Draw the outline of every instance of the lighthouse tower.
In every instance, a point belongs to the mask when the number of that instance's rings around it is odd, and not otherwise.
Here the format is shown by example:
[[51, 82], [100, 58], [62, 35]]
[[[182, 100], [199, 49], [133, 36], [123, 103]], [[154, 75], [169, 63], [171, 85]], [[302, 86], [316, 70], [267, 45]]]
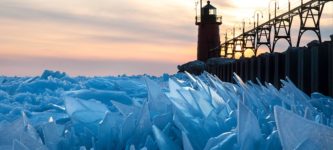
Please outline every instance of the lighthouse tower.
[[198, 34], [197, 55], [197, 60], [205, 61], [210, 58], [215, 57], [220, 57], [220, 40], [219, 27], [222, 23], [222, 17], [216, 15], [217, 12], [215, 7], [210, 4], [210, 1], [207, 1], [207, 5], [203, 7], [202, 6], [202, 0], [200, 2], [200, 16], [196, 16], [196, 25], [198, 25]]

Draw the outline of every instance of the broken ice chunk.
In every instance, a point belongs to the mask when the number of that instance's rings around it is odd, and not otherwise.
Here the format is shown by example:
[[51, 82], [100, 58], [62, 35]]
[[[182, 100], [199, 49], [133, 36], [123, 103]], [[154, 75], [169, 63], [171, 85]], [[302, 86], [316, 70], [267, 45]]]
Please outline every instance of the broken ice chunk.
[[71, 116], [71, 118], [77, 121], [85, 122], [86, 123], [90, 122], [101, 121], [104, 117], [105, 114], [108, 110], [106, 106], [100, 102], [99, 101], [91, 100], [81, 100], [77, 98], [67, 97], [65, 99], [65, 105], [67, 113]]
[[141, 112], [140, 117], [139, 115], [140, 119], [138, 121], [137, 127], [136, 129], [139, 134], [143, 137], [145, 137], [145, 135], [151, 132], [151, 125], [152, 127], [151, 119], [149, 111], [148, 102], [146, 101], [143, 106]]
[[107, 112], [105, 115], [105, 116], [101, 122], [99, 123], [98, 134], [98, 138], [97, 136], [98, 141], [96, 143], [96, 148], [99, 149], [116, 149], [116, 146], [121, 144], [119, 140], [119, 133], [120, 127], [119, 127], [122, 123], [123, 121], [121, 115], [118, 113]]
[[9, 97], [8, 93], [2, 90], [0, 90], [0, 101], [3, 100], [7, 99]]
[[173, 122], [172, 121], [173, 114], [171, 113], [167, 113], [165, 114], [161, 114], [153, 118], [153, 124], [159, 128], [163, 129], [169, 122]]
[[241, 149], [257, 149], [262, 139], [262, 137], [259, 124], [257, 119], [253, 113], [240, 101], [238, 103], [238, 126], [237, 124], [238, 132], [238, 145], [239, 143]]
[[86, 100], [94, 99], [102, 102], [106, 104], [109, 104], [110, 100], [118, 101], [119, 102], [124, 104], [128, 104], [128, 105], [132, 104], [132, 99], [125, 93], [127, 92], [119, 91], [109, 91], [105, 90], [87, 89], [80, 89], [82, 90], [70, 91], [65, 93], [66, 95], [71, 97], [75, 97]]
[[265, 147], [262, 149], [269, 150], [281, 150], [282, 148], [278, 133], [278, 131], [276, 130], [272, 132], [266, 139], [265, 144], [264, 142]]
[[134, 103], [131, 105], [124, 104], [117, 101], [115, 101], [111, 100], [112, 104], [116, 107], [119, 112], [126, 117], [127, 116], [132, 113], [135, 114], [136, 114], [140, 111], [138, 107], [134, 105]]
[[154, 149], [152, 150], [157, 149], [158, 149], [158, 148], [155, 142], [149, 134], [146, 139], [145, 144], [144, 144], [147, 149], [149, 150]]
[[185, 150], [193, 150], [192, 144], [191, 143], [187, 136], [187, 134], [183, 131], [182, 130], [182, 134], [183, 148]]
[[[170, 104], [170, 102], [166, 96], [162, 91], [162, 88], [157, 83], [146, 77], [144, 78], [147, 86], [148, 94], [148, 103], [151, 117], [155, 117], [158, 114], [164, 113], [168, 112], [168, 107]], [[162, 104], [164, 105], [161, 105]]]
[[22, 143], [16, 139], [14, 139], [13, 142], [12, 146], [12, 150], [29, 150], [29, 148]]
[[237, 136], [236, 133], [234, 133], [226, 135], [225, 139], [219, 143], [215, 146], [210, 149], [211, 150], [224, 150], [224, 149], [228, 150], [239, 149], [239, 148], [236, 144], [237, 140]]
[[205, 117], [209, 117], [208, 116], [210, 113], [214, 108], [211, 103], [208, 102], [203, 95], [206, 95], [201, 92], [191, 91], [192, 96], [195, 98], [198, 105], [202, 113], [202, 115], [203, 113]]
[[44, 71], [42, 74], [40, 78], [43, 79], [47, 80], [49, 78], [56, 78], [60, 79], [65, 77], [66, 75], [67, 77], [66, 73], [57, 71], [45, 70]]
[[290, 149], [305, 148], [310, 145], [313, 144], [320, 147], [315, 147], [318, 148], [327, 149], [331, 149], [333, 144], [333, 129], [331, 128], [317, 123], [306, 119], [293, 113], [278, 106], [275, 106], [274, 109], [275, 118], [277, 125], [278, 131], [283, 149]]
[[225, 132], [220, 135], [216, 137], [211, 137], [207, 142], [205, 146], [204, 150], [210, 150], [211, 148], [216, 146], [229, 137], [231, 135], [236, 133], [230, 132]]
[[44, 137], [44, 142], [47, 147], [52, 150], [54, 150], [59, 149], [58, 145], [59, 143], [62, 139], [62, 135], [64, 130], [64, 126], [62, 125], [58, 125], [54, 122], [52, 117], [50, 117], [49, 122], [46, 124], [42, 126], [43, 133]]
[[154, 125], [152, 127], [155, 139], [158, 145], [160, 150], [180, 150], [180, 148], [159, 129]]
[[136, 114], [132, 114], [132, 113], [128, 115], [125, 119], [121, 127], [121, 132], [120, 139], [124, 142], [129, 139], [135, 130], [136, 126], [136, 116], [137, 118]]

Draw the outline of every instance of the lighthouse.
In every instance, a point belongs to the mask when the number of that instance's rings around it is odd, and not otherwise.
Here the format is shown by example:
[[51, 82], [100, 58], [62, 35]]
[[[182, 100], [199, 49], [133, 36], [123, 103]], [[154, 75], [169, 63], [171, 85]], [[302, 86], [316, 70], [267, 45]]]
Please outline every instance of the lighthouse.
[[222, 18], [221, 16], [217, 16], [217, 11], [215, 7], [210, 4], [210, 1], [207, 1], [207, 5], [203, 7], [202, 6], [202, 0], [200, 2], [200, 16], [196, 16], [196, 25], [198, 25], [198, 34], [197, 55], [197, 60], [205, 61], [210, 58], [215, 57], [220, 57], [220, 40], [219, 27], [222, 23]]

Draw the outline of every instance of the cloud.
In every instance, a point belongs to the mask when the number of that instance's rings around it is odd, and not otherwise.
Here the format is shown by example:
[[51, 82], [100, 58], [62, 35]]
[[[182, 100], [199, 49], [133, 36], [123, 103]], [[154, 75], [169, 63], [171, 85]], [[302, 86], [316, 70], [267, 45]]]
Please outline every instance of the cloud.
[[225, 1], [227, 0], [221, 0], [217, 1], [214, 1], [214, 5], [218, 6], [216, 7], [218, 8], [222, 8], [222, 10], [225, 9], [233, 8], [237, 8], [237, 4], [233, 3], [229, 0]]
[[[187, 36], [179, 35], [174, 35], [174, 37], [170, 37], [170, 35], [164, 35], [166, 36], [160, 35], [164, 37], [162, 38], [154, 37], [154, 36], [151, 38], [145, 38], [141, 36], [134, 36], [136, 35], [130, 36], [118, 35], [114, 36], [110, 35], [86, 35], [86, 36], [81, 38], [82, 40], [98, 42], [107, 43], [124, 43], [122, 44], [131, 43], [136, 43], [138, 44], [149, 43], [152, 45], [165, 45], [174, 44], [183, 45], [186, 43], [192, 43], [195, 41], [191, 39], [186, 39], [188, 38]], [[176, 40], [180, 38], [184, 39], [182, 41], [178, 40]], [[169, 41], [164, 39], [168, 39], [169, 37]], [[178, 38], [173, 38], [176, 37]]]
[[[195, 0], [148, 0], [142, 1], [132, 0], [48, 0], [0, 0], [0, 34], [5, 36], [0, 36], [0, 72], [10, 74], [39, 73], [45, 68], [68, 71], [74, 74], [97, 74], [146, 73], [158, 74], [162, 72], [175, 72], [176, 64], [185, 62], [196, 57], [197, 27], [194, 23], [195, 8], [194, 4]], [[223, 16], [223, 24], [220, 32], [222, 38], [227, 28], [231, 29], [234, 26], [239, 26], [244, 18], [252, 18], [254, 9], [267, 9], [268, 0], [253, 1], [243, 0], [211, 0], [212, 4], [217, 7], [219, 14]], [[325, 7], [321, 26], [323, 38], [327, 39], [332, 30], [331, 26], [333, 22], [331, 9], [333, 2]], [[314, 38], [311, 33], [306, 33], [302, 40], [306, 41]], [[297, 21], [294, 22], [293, 37], [298, 34]], [[279, 42], [280, 47], [284, 47], [286, 42]], [[11, 59], [4, 57], [10, 55]], [[155, 67], [144, 67], [151, 65]]]
[[[181, 22], [177, 24], [170, 24], [171, 20], [165, 23], [150, 19], [155, 17], [151, 12], [138, 9], [128, 3], [122, 7], [110, 7], [114, 8], [120, 12], [119, 14], [113, 12], [113, 16], [115, 14], [120, 15], [116, 17], [112, 17], [112, 12], [110, 16], [94, 15], [87, 15], [77, 14], [61, 10], [56, 10], [40, 7], [36, 7], [29, 5], [23, 5], [18, 2], [14, 3], [9, 3], [0, 2], [0, 18], [10, 19], [25, 22], [37, 22], [59, 24], [64, 26], [67, 25], [73, 25], [86, 26], [107, 32], [112, 33], [112, 31], [121, 31], [123, 35], [128, 37], [115, 37], [118, 35], [112, 35], [105, 39], [106, 40], [111, 39], [112, 36], [113, 41], [119, 41], [123, 42], [127, 40], [130, 42], [155, 42], [159, 39], [159, 43], [174, 41], [180, 41], [180, 43], [189, 43], [195, 41], [196, 38], [193, 33], [194, 27], [188, 28], [191, 24]], [[91, 37], [94, 39], [102, 39], [99, 37]], [[133, 15], [127, 15], [130, 11]], [[163, 19], [167, 20], [167, 18], [157, 18], [158, 19]], [[139, 36], [129, 36], [131, 35], [141, 35]]]

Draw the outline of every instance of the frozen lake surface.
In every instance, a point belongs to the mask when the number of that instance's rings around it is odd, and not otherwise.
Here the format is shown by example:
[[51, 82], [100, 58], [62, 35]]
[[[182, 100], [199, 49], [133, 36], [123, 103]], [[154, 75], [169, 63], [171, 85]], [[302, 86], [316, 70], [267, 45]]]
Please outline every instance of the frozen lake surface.
[[64, 73], [51, 71], [45, 71], [41, 76], [33, 77], [0, 77], [0, 150], [52, 149], [93, 149], [97, 150], [110, 149], [144, 149], [153, 150], [158, 149], [165, 150], [184, 149], [188, 150], [231, 149], [262, 149], [266, 150], [283, 149], [332, 149], [333, 141], [333, 99], [314, 92], [310, 97], [306, 95], [287, 79], [282, 81], [283, 86], [279, 91], [270, 84], [261, 84], [245, 83], [235, 74], [236, 84], [222, 82], [217, 78], [207, 73], [197, 76], [193, 76], [189, 74], [164, 75], [160, 77], [139, 76], [97, 77], [70, 77]]

